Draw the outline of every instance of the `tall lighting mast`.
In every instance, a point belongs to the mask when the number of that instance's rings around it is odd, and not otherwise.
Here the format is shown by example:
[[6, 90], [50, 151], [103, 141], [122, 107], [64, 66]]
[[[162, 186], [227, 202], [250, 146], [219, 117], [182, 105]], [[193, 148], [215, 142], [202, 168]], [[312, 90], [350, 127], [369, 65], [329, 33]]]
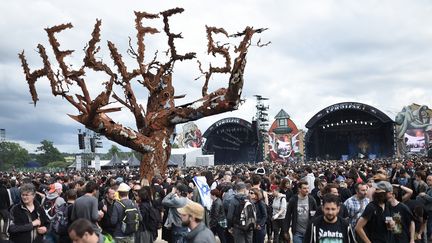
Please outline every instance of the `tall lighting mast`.
[[269, 106], [264, 104], [264, 101], [268, 100], [268, 98], [263, 97], [260, 95], [254, 95], [256, 98], [256, 109], [257, 107], [256, 116], [256, 126], [258, 142], [257, 151], [257, 161], [259, 162], [264, 160], [265, 158], [265, 146], [267, 142], [268, 144], [268, 112]]

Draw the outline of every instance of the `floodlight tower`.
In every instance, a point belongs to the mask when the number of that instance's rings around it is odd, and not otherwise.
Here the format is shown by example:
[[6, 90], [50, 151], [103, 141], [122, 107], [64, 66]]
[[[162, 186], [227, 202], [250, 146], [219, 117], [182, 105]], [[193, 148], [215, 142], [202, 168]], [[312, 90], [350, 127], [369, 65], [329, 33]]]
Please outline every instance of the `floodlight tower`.
[[0, 142], [5, 142], [6, 140], [6, 130], [4, 129], [0, 129]]
[[253, 95], [255, 96], [257, 101], [256, 106], [257, 109], [256, 114], [256, 125], [258, 142], [257, 153], [257, 161], [263, 161], [265, 158], [265, 146], [267, 142], [268, 144], [268, 113], [269, 105], [265, 106], [264, 101], [270, 99], [260, 96], [262, 95]]

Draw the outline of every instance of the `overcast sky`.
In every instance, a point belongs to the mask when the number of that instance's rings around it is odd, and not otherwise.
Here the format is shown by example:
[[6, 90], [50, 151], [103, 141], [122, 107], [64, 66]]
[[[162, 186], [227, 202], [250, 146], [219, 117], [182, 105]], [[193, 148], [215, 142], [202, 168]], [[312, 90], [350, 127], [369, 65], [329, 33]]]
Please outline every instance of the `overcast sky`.
[[[230, 33], [241, 31], [245, 26], [266, 27], [267, 31], [257, 36], [263, 42], [272, 41], [271, 45], [263, 48], [251, 47], [248, 55], [243, 96], [246, 101], [237, 111], [202, 119], [196, 122], [203, 132], [215, 121], [229, 116], [240, 117], [250, 122], [255, 113], [255, 93], [269, 98], [271, 121], [280, 109], [284, 109], [299, 128], [303, 128], [309, 119], [320, 110], [332, 104], [347, 101], [361, 102], [378, 108], [394, 119], [395, 114], [404, 106], [413, 103], [431, 105], [432, 55], [432, 2], [425, 0], [349, 0], [345, 1], [315, 0], [272, 0], [255, 1], [251, 0], [185, 1], [161, 0], [121, 1], [55, 0], [17, 0], [13, 1], [0, 1], [1, 16], [0, 23], [0, 128], [6, 129], [6, 139], [20, 143], [31, 152], [44, 138], [51, 141], [63, 152], [79, 152], [76, 133], [83, 126], [69, 118], [66, 114], [77, 114], [77, 110], [60, 97], [52, 97], [47, 79], [40, 79], [36, 85], [40, 100], [35, 108], [31, 103], [31, 96], [17, 54], [24, 49], [32, 71], [43, 66], [36, 50], [37, 43], [43, 44], [47, 49], [52, 63], [56, 64], [44, 28], [71, 22], [75, 27], [57, 34], [62, 50], [73, 49], [77, 51], [65, 61], [76, 67], [82, 63], [83, 49], [90, 37], [96, 18], [102, 19], [101, 50], [99, 57], [111, 64], [107, 51], [106, 40], [114, 42], [131, 68], [136, 66], [126, 53], [129, 35], [135, 44], [134, 11], [155, 13], [176, 7], [184, 8], [185, 12], [170, 18], [172, 33], [182, 32], [184, 39], [176, 39], [177, 53], [196, 52], [199, 59], [218, 64], [220, 59], [208, 59], [206, 52], [207, 43], [205, 25], [223, 27]], [[177, 105], [199, 98], [203, 81], [194, 79], [200, 75], [195, 60], [176, 64], [173, 80], [177, 95], [186, 94], [186, 98], [177, 101]], [[146, 39], [149, 59], [157, 49], [165, 51], [167, 46], [164, 34], [159, 34]], [[89, 74], [87, 81], [92, 93], [100, 91], [102, 81], [95, 75]], [[132, 117], [128, 112], [111, 115], [115, 120], [133, 128]], [[228, 76], [215, 76], [210, 85], [209, 91], [222, 87], [226, 87]], [[162, 20], [158, 19], [145, 23], [162, 31]], [[146, 90], [140, 90], [138, 96], [144, 104], [147, 97]], [[112, 144], [105, 140], [103, 150], [108, 149]], [[231, 43], [236, 44], [240, 40], [232, 38]], [[228, 40], [220, 38], [221, 43]]]

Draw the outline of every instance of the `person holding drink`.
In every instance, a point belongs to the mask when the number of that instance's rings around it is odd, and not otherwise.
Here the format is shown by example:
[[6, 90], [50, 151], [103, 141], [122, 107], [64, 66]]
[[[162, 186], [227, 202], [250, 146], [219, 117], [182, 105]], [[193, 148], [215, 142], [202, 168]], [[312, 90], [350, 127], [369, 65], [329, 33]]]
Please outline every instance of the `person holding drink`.
[[375, 191], [373, 195], [372, 200], [366, 207], [363, 213], [359, 219], [357, 223], [355, 228], [356, 232], [361, 239], [365, 243], [382, 243], [391, 242], [392, 236], [392, 231], [395, 227], [395, 223], [392, 217], [391, 218], [390, 206], [387, 201], [393, 194], [393, 187], [389, 182], [385, 181], [381, 181], [373, 184]]

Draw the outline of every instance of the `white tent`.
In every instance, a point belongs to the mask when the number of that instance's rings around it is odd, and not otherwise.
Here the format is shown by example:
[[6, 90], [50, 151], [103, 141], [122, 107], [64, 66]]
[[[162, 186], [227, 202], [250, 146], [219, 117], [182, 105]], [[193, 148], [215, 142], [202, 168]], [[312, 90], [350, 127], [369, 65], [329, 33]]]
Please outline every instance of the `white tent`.
[[177, 148], [171, 150], [171, 155], [169, 160], [168, 165], [174, 165], [182, 167], [195, 166], [196, 166], [196, 158], [200, 156], [202, 156], [202, 149], [200, 148]]

